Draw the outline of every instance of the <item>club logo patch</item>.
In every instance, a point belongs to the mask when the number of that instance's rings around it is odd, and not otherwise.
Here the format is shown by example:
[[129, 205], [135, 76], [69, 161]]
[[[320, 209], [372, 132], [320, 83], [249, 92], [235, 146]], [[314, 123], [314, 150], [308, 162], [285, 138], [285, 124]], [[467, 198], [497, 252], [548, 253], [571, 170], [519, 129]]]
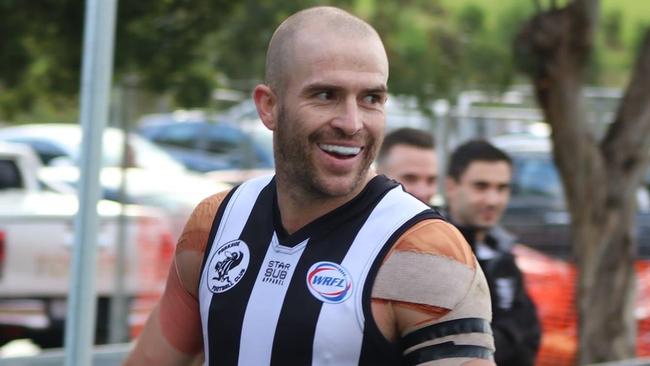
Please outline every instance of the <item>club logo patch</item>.
[[209, 262], [207, 274], [207, 284], [210, 291], [214, 293], [221, 293], [226, 291], [235, 286], [241, 279], [244, 275], [248, 267], [250, 256], [248, 247], [246, 243], [240, 240], [233, 240], [222, 245], [216, 250]]
[[308, 288], [314, 297], [323, 302], [334, 304], [341, 303], [348, 299], [352, 292], [352, 281], [351, 276], [347, 270], [338, 264], [324, 261], [313, 264], [308, 271], [306, 280]]

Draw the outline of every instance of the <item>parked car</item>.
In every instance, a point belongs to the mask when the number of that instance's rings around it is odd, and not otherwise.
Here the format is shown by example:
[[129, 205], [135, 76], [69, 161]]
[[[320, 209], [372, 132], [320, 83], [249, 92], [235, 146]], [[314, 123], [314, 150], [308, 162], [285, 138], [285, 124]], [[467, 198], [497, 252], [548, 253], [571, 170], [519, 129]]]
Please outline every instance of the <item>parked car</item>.
[[[270, 131], [266, 136], [252, 133], [235, 124], [226, 122], [211, 122], [207, 120], [195, 120], [179, 121], [174, 119], [172, 114], [142, 123], [136, 132], [145, 138], [155, 143], [183, 164], [187, 168], [195, 171], [204, 172], [220, 170], [265, 169], [273, 168], [273, 161], [272, 148], [270, 142]], [[268, 136], [268, 143], [263, 139]]]
[[[71, 249], [73, 244], [78, 201], [76, 196], [44, 190], [36, 177], [40, 162], [28, 146], [0, 142], [0, 345], [13, 339], [29, 337], [43, 347], [62, 347], [66, 304], [70, 288]], [[110, 299], [115, 290], [116, 250], [118, 241], [123, 239], [126, 257], [124, 276], [126, 297], [131, 302], [143, 294], [160, 293], [164, 285], [166, 270], [171, 261], [174, 247], [166, 217], [159, 210], [140, 206], [120, 205], [114, 202], [101, 200], [97, 207], [99, 222], [97, 236], [96, 289], [98, 297], [96, 343], [107, 342]]]
[[[178, 237], [193, 207], [204, 198], [214, 193], [227, 189], [230, 185], [220, 183], [189, 171], [162, 150], [152, 143], [134, 134], [127, 135], [128, 166], [122, 174], [122, 154], [125, 136], [121, 130], [113, 128], [106, 128], [103, 137], [102, 167], [100, 174], [103, 198], [111, 200], [135, 204], [153, 206], [163, 209], [169, 217], [174, 238]], [[27, 144], [35, 151], [46, 166], [39, 171], [39, 178], [50, 186], [69, 193], [74, 192], [79, 178], [78, 168], [81, 140], [81, 130], [79, 125], [71, 124], [35, 124], [0, 128], [0, 141], [6, 141]], [[124, 195], [120, 192], [124, 186]]]
[[[513, 174], [511, 200], [503, 219], [503, 224], [520, 238], [520, 242], [558, 258], [571, 258], [570, 233], [570, 215], [566, 207], [562, 181], [552, 157], [550, 140], [546, 137], [539, 137], [524, 135], [504, 135], [490, 139], [494, 144], [508, 153], [513, 160]], [[639, 256], [643, 258], [650, 258], [650, 173], [643, 186], [637, 192], [639, 210], [636, 219]]]

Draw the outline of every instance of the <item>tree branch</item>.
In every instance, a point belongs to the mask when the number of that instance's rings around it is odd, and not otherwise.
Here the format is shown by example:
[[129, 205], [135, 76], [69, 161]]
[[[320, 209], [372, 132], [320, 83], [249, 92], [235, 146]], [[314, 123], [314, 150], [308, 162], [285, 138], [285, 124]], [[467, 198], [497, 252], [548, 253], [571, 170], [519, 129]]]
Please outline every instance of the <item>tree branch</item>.
[[598, 21], [600, 4], [600, 0], [573, 0], [572, 6], [576, 9], [576, 13], [584, 17], [586, 22], [592, 26], [594, 30]]
[[594, 43], [596, 30], [599, 16], [599, 6], [600, 0], [575, 0], [567, 7], [570, 13], [571, 23], [569, 32], [573, 35], [570, 38], [570, 51], [576, 56], [575, 61], [582, 65], [586, 65], [589, 61], [589, 57]]
[[[516, 39], [515, 48], [518, 59], [518, 66], [531, 76], [538, 102], [544, 113], [546, 122], [551, 125], [553, 133], [553, 149], [556, 162], [565, 182], [566, 193], [570, 207], [578, 207], [580, 202], [589, 202], [589, 197], [593, 197], [592, 191], [585, 189], [591, 181], [598, 181], [605, 174], [604, 165], [598, 145], [588, 125], [584, 102], [582, 95], [583, 75], [592, 48], [594, 28], [592, 23], [593, 15], [580, 13], [586, 5], [591, 5], [590, 11], [597, 10], [594, 6], [597, 2], [586, 2], [589, 0], [577, 0], [563, 8], [547, 11], [536, 15], [523, 27]], [[590, 162], [589, 166], [584, 165], [585, 161]], [[603, 200], [599, 197], [593, 200]]]
[[615, 120], [610, 126], [602, 143], [602, 151], [610, 166], [616, 169], [618, 173], [626, 175], [638, 173], [638, 170], [644, 168], [649, 157], [648, 152], [650, 148], [650, 139], [646, 137], [650, 135], [650, 28], [646, 33], [627, 89], [618, 109]]

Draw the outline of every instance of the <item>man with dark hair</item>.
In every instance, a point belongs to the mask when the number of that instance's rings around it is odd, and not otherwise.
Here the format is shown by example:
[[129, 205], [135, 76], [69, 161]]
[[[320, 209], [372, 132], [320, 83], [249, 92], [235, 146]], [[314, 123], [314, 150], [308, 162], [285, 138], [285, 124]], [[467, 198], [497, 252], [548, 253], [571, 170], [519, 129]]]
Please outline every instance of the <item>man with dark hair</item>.
[[267, 54], [266, 82], [255, 87], [253, 98], [263, 124], [273, 132], [276, 175], [251, 179], [232, 189], [209, 197], [197, 206], [180, 237], [165, 290], [126, 364], [131, 365], [182, 365], [201, 351], [205, 353], [205, 365], [287, 366], [320, 365], [448, 365], [481, 366], [493, 365], [493, 340], [489, 323], [491, 310], [486, 280], [469, 246], [458, 231], [424, 203], [405, 193], [396, 183], [369, 170], [381, 143], [385, 124], [385, 102], [387, 97], [388, 61], [379, 35], [368, 23], [342, 10], [331, 7], [313, 7], [294, 14], [282, 23], [272, 37]]
[[515, 243], [515, 238], [498, 224], [509, 201], [512, 164], [510, 157], [504, 152], [483, 140], [472, 140], [459, 146], [451, 155], [448, 167], [447, 194], [448, 214], [452, 223], [458, 227], [474, 251], [486, 276], [490, 290], [493, 309], [492, 327], [496, 344], [495, 360], [499, 366], [525, 366], [534, 364], [540, 341], [540, 326], [535, 307], [525, 289], [522, 275], [510, 250]]
[[376, 163], [377, 172], [396, 180], [404, 186], [405, 190], [426, 203], [430, 203], [437, 190], [438, 167], [433, 136], [430, 132], [412, 128], [401, 128], [393, 131], [385, 136], [384, 141], [380, 149]]

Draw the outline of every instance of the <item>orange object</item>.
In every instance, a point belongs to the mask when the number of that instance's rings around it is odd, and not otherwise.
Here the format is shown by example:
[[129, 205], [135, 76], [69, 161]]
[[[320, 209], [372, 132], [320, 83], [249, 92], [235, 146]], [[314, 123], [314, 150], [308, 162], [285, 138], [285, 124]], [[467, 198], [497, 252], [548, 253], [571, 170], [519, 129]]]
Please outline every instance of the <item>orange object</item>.
[[[533, 249], [519, 245], [513, 249], [519, 267], [523, 272], [526, 288], [536, 305], [542, 328], [542, 335], [541, 344], [537, 359], [536, 366], [569, 366], [574, 365], [577, 351], [577, 316], [574, 303], [576, 278], [576, 270], [573, 264], [547, 256]], [[635, 312], [638, 322], [637, 355], [642, 356], [650, 356], [650, 261], [638, 261], [636, 265], [638, 280], [637, 302]]]

